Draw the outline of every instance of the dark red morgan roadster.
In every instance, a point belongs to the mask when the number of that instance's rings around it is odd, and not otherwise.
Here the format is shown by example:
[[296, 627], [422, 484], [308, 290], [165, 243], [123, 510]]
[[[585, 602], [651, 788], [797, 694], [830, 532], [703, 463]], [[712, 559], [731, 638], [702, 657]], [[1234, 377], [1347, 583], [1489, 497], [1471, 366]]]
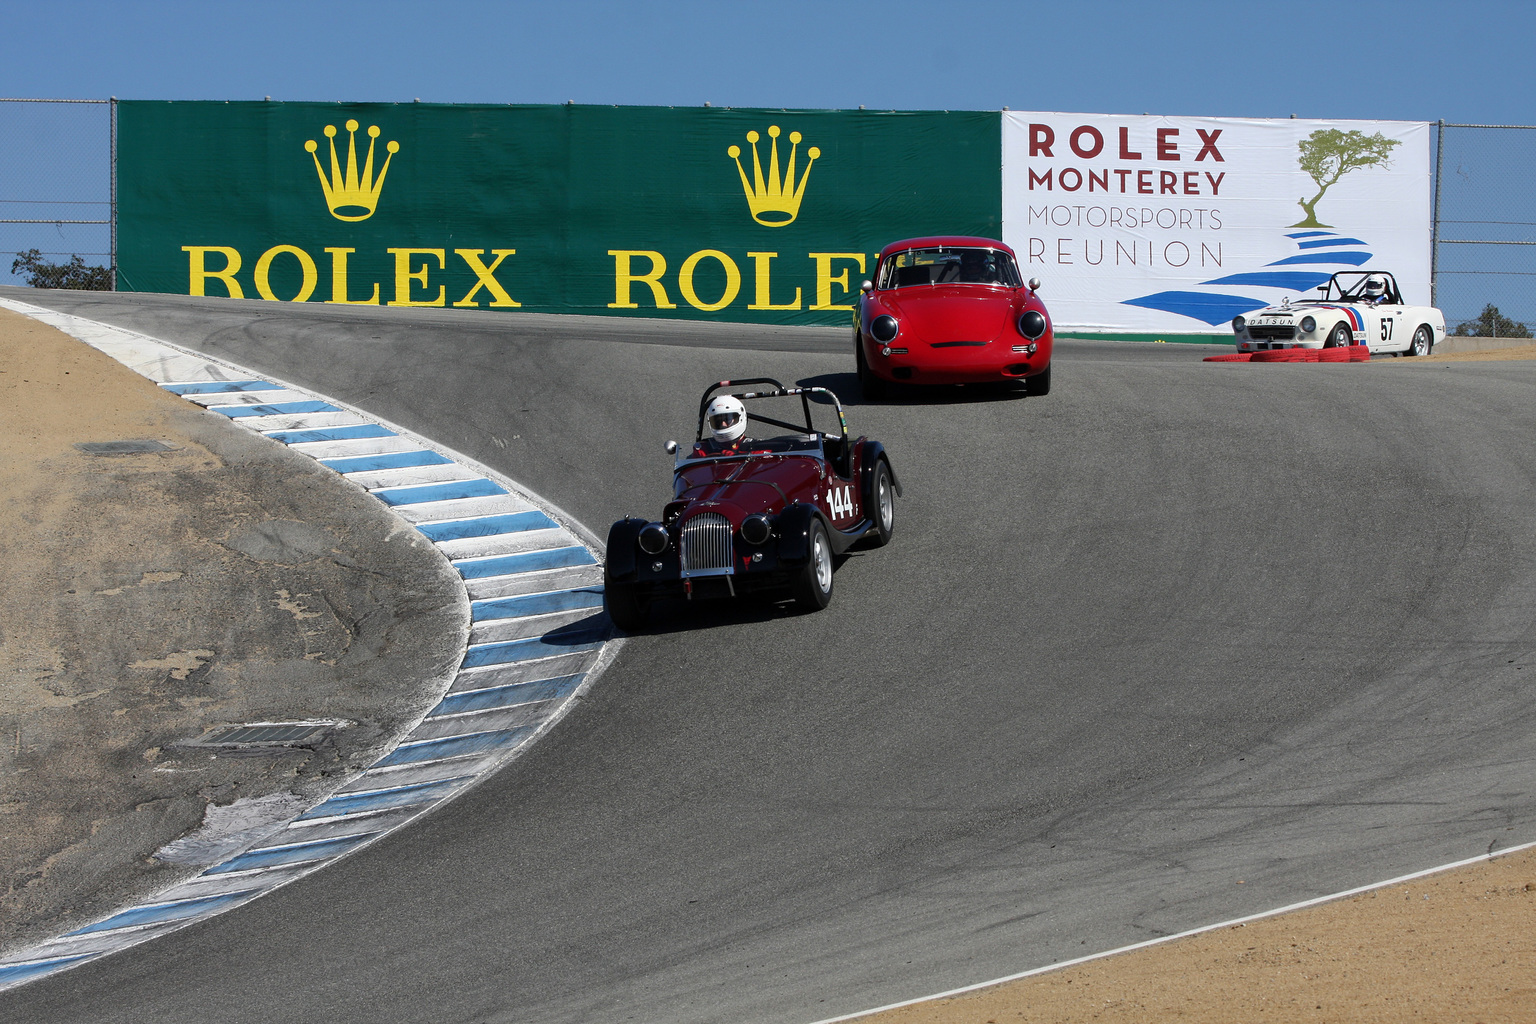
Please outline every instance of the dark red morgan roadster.
[[[895, 496], [901, 491], [882, 444], [863, 437], [851, 440], [838, 396], [823, 387], [789, 388], [769, 378], [714, 383], [702, 395], [696, 442], [686, 449], [668, 441], [667, 450], [675, 455], [674, 495], [657, 522], [628, 517], [613, 524], [608, 538], [605, 571], [605, 609], [619, 628], [632, 632], [644, 625], [651, 603], [658, 598], [724, 598], [756, 593], [788, 597], [804, 612], [825, 608], [832, 598], [834, 559], [856, 544], [881, 547], [892, 538]], [[813, 403], [827, 421], [835, 410], [836, 429], [822, 433], [812, 423]], [[771, 411], [790, 417], [797, 405], [803, 424], [767, 415]], [[753, 424], [775, 428], [768, 437], [754, 437]]]

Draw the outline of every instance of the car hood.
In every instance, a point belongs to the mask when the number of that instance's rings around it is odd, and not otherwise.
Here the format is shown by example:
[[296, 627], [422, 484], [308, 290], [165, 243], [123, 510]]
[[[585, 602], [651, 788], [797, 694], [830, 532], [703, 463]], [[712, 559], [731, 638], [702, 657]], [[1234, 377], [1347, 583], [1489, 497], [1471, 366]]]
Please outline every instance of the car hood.
[[992, 342], [1011, 326], [1013, 307], [1010, 293], [989, 289], [979, 290], [975, 287], [939, 285], [913, 288], [910, 294], [899, 293], [884, 298], [884, 303], [900, 325], [900, 337], [931, 344], [958, 341]]
[[697, 511], [718, 511], [738, 524], [745, 516], [760, 512], [775, 513], [797, 500], [806, 500], [818, 487], [824, 477], [824, 464], [818, 459], [800, 455], [774, 455], [685, 465], [677, 471], [678, 499], [688, 502], [681, 513], [685, 518]]
[[1251, 320], [1257, 318], [1282, 318], [1299, 319], [1304, 316], [1311, 315], [1316, 316], [1319, 310], [1335, 310], [1353, 308], [1353, 303], [1293, 302], [1288, 305], [1276, 305], [1263, 308], [1244, 315], [1245, 319]]

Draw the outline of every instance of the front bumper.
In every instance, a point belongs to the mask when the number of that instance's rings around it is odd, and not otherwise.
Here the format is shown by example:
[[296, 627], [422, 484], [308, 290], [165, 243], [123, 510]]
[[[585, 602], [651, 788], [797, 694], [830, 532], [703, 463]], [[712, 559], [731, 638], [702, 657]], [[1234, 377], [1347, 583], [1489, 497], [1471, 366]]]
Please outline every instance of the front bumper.
[[900, 339], [890, 347], [869, 342], [865, 344], [866, 363], [875, 375], [887, 381], [937, 385], [983, 383], [1022, 379], [1044, 371], [1049, 367], [1053, 345], [1050, 336], [1031, 343], [1020, 336], [980, 344], [966, 343], [950, 343], [934, 346], [919, 342], [902, 344]]

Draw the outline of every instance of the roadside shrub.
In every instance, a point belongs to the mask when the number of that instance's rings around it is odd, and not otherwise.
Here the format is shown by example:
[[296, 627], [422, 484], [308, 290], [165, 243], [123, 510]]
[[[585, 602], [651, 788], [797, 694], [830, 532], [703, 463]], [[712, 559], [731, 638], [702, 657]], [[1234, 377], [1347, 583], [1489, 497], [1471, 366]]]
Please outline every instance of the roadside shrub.
[[73, 255], [68, 263], [56, 264], [43, 260], [41, 252], [35, 248], [19, 254], [11, 269], [12, 274], [24, 274], [30, 287], [45, 288], [108, 291], [112, 289], [112, 276], [109, 268], [100, 266], [87, 266], [79, 255]]
[[1452, 334], [1465, 337], [1531, 338], [1532, 334], [1526, 325], [1503, 316], [1495, 305], [1489, 303], [1476, 320], [1460, 323]]

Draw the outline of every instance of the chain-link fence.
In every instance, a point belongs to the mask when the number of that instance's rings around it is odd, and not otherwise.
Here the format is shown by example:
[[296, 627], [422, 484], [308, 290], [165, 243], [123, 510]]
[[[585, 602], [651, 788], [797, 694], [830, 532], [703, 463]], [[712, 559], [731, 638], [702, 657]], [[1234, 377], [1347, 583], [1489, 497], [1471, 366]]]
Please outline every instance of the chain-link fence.
[[113, 153], [115, 104], [109, 100], [45, 100], [0, 98], [0, 284], [29, 284], [30, 275], [25, 268], [11, 272], [16, 259], [36, 250], [35, 264], [67, 265], [77, 255], [86, 266], [112, 268], [114, 251]]
[[1434, 205], [1433, 303], [1444, 312], [1449, 333], [1484, 337], [1529, 338], [1536, 334], [1536, 192], [1529, 187], [1530, 168], [1536, 165], [1536, 126], [1504, 126], [1438, 123], [1436, 133], [1437, 142]]
[[[1444, 312], [1451, 333], [1495, 337], [1529, 337], [1536, 333], [1536, 192], [1527, 185], [1528, 168], [1536, 165], [1536, 127], [1437, 123], [1436, 130], [1432, 275], [1432, 302]], [[0, 283], [28, 284], [28, 271], [12, 272], [13, 261], [35, 249], [38, 261], [60, 267], [79, 255], [86, 266], [115, 267], [115, 100], [0, 99]]]

